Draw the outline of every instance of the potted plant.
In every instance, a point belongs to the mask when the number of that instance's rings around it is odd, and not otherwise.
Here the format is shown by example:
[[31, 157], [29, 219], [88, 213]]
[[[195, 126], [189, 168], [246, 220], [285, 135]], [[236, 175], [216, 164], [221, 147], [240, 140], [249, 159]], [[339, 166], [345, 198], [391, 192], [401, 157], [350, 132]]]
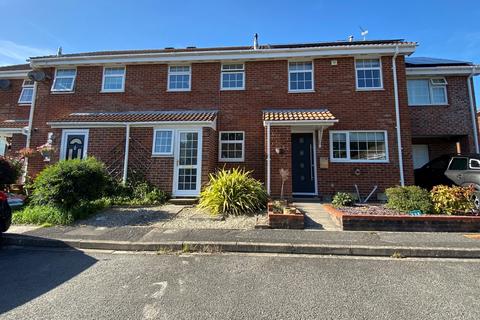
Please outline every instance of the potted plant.
[[44, 144], [38, 147], [37, 146], [37, 151], [41, 154], [44, 159], [45, 162], [50, 162], [51, 160], [51, 158], [55, 150], [51, 143], [48, 142]]

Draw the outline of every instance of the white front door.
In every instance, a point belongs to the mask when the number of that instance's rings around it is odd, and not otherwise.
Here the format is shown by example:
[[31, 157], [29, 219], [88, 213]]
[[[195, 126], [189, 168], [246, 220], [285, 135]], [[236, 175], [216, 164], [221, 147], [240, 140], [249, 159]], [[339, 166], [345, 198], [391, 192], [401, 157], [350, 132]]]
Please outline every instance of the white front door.
[[429, 158], [428, 145], [424, 144], [413, 144], [412, 147], [413, 161], [414, 169], [416, 169], [420, 168], [425, 164], [429, 162]]
[[201, 152], [202, 140], [202, 133], [201, 129], [190, 129], [186, 130], [177, 130], [175, 159], [174, 178], [173, 196], [198, 196], [200, 192], [201, 178], [201, 166], [202, 156]]

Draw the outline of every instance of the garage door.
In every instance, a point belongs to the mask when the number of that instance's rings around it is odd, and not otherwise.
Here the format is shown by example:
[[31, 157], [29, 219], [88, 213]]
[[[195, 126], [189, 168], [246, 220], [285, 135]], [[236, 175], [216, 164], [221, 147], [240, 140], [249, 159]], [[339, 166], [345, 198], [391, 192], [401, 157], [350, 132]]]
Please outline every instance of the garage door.
[[421, 167], [429, 161], [428, 145], [422, 144], [414, 144], [413, 146], [412, 144], [413, 157], [413, 161], [414, 169], [416, 169]]

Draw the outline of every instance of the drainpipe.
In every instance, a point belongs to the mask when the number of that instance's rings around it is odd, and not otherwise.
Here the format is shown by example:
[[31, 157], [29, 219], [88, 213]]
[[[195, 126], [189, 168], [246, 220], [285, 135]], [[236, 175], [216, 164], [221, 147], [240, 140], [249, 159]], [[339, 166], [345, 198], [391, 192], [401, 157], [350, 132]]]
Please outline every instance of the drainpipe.
[[[31, 139], [33, 127], [33, 120], [35, 108], [38, 83], [39, 82], [35, 81], [34, 82], [32, 97], [32, 101], [30, 109], [28, 124], [28, 128], [25, 147], [30, 148], [31, 143]], [[24, 167], [24, 171], [22, 177], [22, 181], [24, 184], [26, 179], [28, 168], [28, 158], [25, 158]]]
[[475, 73], [475, 66], [472, 66], [472, 71], [467, 80], [468, 84], [468, 91], [470, 103], [470, 108], [472, 120], [473, 136], [474, 136], [475, 152], [479, 154], [479, 148], [477, 122], [475, 108], [473, 94], [472, 83], [472, 79]]
[[405, 185], [404, 176], [403, 160], [402, 147], [401, 136], [400, 113], [399, 106], [398, 87], [397, 74], [396, 63], [396, 59], [398, 55], [399, 50], [398, 45], [395, 48], [395, 53], [392, 59], [393, 82], [394, 86], [395, 111], [396, 115], [396, 127], [398, 154], [399, 165], [400, 177], [400, 185], [403, 186]]
[[122, 182], [124, 184], [126, 184], [127, 180], [128, 170], [128, 165], [129, 149], [130, 129], [130, 124], [126, 124], [126, 136], [125, 147], [124, 164]]
[[271, 135], [270, 124], [271, 123], [267, 123], [267, 191], [270, 196], [271, 192], [271, 145], [270, 147], [271, 140], [270, 133]]

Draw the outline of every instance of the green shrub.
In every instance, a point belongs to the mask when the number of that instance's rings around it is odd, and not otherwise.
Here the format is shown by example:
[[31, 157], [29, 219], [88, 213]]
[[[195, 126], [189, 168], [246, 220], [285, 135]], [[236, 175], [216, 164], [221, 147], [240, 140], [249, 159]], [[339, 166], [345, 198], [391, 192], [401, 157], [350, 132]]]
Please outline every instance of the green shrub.
[[126, 205], [159, 205], [165, 203], [169, 197], [167, 193], [159, 189], [159, 188], [144, 180], [145, 181], [139, 182], [130, 182], [126, 185], [116, 182], [113, 188], [110, 188], [110, 195], [112, 199], [115, 204]]
[[22, 171], [22, 165], [21, 161], [13, 159], [8, 159], [0, 156], [0, 187], [2, 186], [16, 183], [21, 175]]
[[464, 187], [456, 186], [451, 187], [443, 185], [439, 185], [434, 187], [431, 192], [431, 196], [433, 203], [433, 208], [435, 213], [451, 215], [456, 214], [462, 214], [466, 212], [470, 211], [475, 208], [473, 198], [475, 190], [473, 186], [468, 187]]
[[332, 205], [336, 207], [338, 207], [353, 206], [355, 203], [355, 199], [351, 194], [342, 192], [337, 192], [334, 196], [332, 201]]
[[420, 210], [424, 213], [428, 213], [432, 212], [433, 207], [429, 192], [428, 191], [417, 186], [407, 186], [403, 187], [395, 187], [386, 189], [387, 203], [387, 207], [391, 209], [397, 210], [403, 212], [408, 212], [414, 210]]
[[265, 208], [267, 201], [267, 193], [262, 183], [251, 177], [251, 172], [235, 168], [230, 170], [223, 169], [214, 174], [210, 174], [210, 179], [208, 184], [201, 193], [200, 198], [199, 207], [207, 209], [214, 215], [230, 215], [253, 214]]
[[62, 161], [47, 167], [38, 175], [33, 184], [33, 190], [31, 199], [31, 203], [37, 205], [52, 205], [67, 210], [73, 208], [83, 202], [95, 200], [104, 196], [108, 186], [110, 178], [105, 168], [104, 164], [90, 157], [84, 160], [79, 159]]

